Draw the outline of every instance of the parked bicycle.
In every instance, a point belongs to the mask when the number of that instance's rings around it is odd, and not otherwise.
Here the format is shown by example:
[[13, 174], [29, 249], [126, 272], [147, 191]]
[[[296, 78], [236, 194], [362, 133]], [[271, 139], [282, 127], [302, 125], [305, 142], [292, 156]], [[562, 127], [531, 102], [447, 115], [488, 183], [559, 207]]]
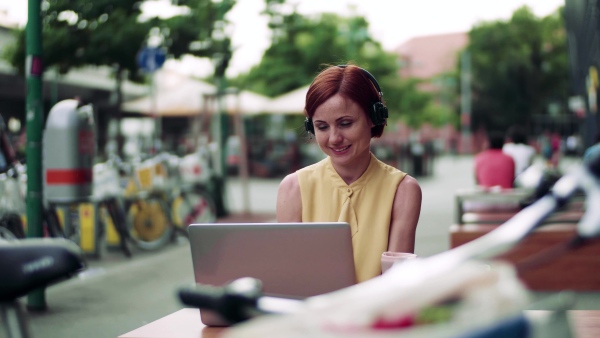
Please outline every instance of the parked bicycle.
[[72, 241], [57, 238], [55, 239], [27, 239], [16, 241], [8, 241], [0, 239], [0, 291], [0, 313], [3, 327], [8, 338], [27, 338], [31, 337], [27, 317], [22, 308], [19, 298], [23, 297], [35, 290], [64, 280], [73, 276], [87, 267], [82, 250]]
[[127, 257], [133, 256], [129, 244], [133, 241], [126, 223], [124, 196], [124, 191], [121, 185], [121, 173], [123, 167], [118, 158], [112, 158], [105, 162], [95, 164], [93, 168], [93, 195], [92, 199], [97, 203], [101, 217], [103, 233], [101, 234], [104, 238], [109, 231], [108, 227], [112, 226], [119, 238], [119, 247]]
[[171, 159], [171, 166], [172, 176], [175, 178], [173, 183], [176, 188], [172, 199], [171, 208], [172, 212], [171, 217], [176, 226], [186, 229], [191, 223], [213, 223], [216, 219], [216, 207], [212, 196], [208, 189], [209, 182], [213, 174], [211, 170], [208, 154], [199, 152], [187, 155], [181, 158]]
[[180, 236], [187, 237], [187, 226], [192, 223], [207, 223], [216, 221], [216, 209], [211, 195], [206, 187], [210, 178], [210, 169], [199, 154], [191, 154], [182, 158], [166, 153], [162, 153], [130, 167], [124, 197], [124, 201], [126, 213], [126, 221], [130, 236], [139, 248], [146, 250], [155, 250], [175, 240]]
[[[13, 162], [6, 172], [0, 174], [0, 236], [6, 239], [22, 239], [26, 237], [25, 214], [26, 174], [26, 166], [18, 162]], [[60, 219], [55, 205], [48, 203], [43, 203], [43, 210], [42, 225], [44, 237], [61, 237], [75, 240], [78, 235], [76, 230], [65, 232], [61, 225]]]

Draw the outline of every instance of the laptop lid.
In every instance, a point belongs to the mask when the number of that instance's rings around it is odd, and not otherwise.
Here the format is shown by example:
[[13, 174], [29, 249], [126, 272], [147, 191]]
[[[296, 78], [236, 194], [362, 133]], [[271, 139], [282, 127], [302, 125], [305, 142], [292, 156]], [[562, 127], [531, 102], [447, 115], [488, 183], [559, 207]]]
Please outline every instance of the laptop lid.
[[[304, 298], [334, 291], [355, 284], [356, 279], [354, 265], [350, 227], [348, 223], [336, 222], [324, 223], [227, 223], [193, 224], [188, 227], [191, 249], [193, 266], [196, 283], [220, 286], [242, 277], [253, 277], [262, 281], [265, 295], [276, 295], [294, 298]], [[201, 318], [204, 325], [217, 326], [228, 325], [225, 321], [209, 311], [201, 310]]]

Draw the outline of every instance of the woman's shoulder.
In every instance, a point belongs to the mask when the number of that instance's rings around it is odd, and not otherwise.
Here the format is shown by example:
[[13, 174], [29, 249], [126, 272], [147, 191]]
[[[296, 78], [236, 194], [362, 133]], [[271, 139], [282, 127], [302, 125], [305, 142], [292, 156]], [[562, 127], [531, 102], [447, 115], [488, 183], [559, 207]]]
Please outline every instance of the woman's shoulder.
[[401, 183], [401, 185], [410, 189], [413, 189], [418, 188], [420, 191], [420, 186], [417, 180], [413, 177], [407, 174], [405, 174], [405, 176]]
[[290, 193], [299, 190], [299, 185], [298, 174], [299, 173], [296, 172], [289, 174], [283, 178], [279, 185], [279, 192]]
[[402, 195], [406, 196], [407, 195], [420, 198], [422, 194], [421, 188], [417, 180], [413, 177], [407, 174], [406, 173], [404, 177], [398, 186], [396, 190], [396, 194]]

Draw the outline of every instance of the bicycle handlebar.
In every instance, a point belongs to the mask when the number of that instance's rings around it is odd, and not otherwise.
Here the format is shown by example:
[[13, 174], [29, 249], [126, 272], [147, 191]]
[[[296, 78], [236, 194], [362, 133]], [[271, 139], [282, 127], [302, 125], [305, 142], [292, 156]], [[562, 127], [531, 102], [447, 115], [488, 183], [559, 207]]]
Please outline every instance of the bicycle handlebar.
[[240, 278], [222, 287], [206, 285], [198, 285], [194, 288], [184, 288], [179, 290], [178, 294], [180, 299], [184, 304], [192, 306], [215, 311], [228, 321], [235, 323], [246, 320], [266, 312], [259, 310], [257, 306], [259, 297], [262, 297], [262, 281], [252, 278]]

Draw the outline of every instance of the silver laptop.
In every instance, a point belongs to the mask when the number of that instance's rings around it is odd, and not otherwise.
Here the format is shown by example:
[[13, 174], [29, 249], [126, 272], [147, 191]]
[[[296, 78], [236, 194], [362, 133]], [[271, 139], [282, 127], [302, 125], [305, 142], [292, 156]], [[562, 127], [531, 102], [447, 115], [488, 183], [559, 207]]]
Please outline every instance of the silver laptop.
[[[355, 284], [356, 280], [353, 256], [350, 226], [346, 223], [330, 222], [332, 223], [229, 223], [193, 224], [188, 227], [193, 266], [196, 283], [220, 286], [242, 277], [252, 277], [262, 280], [264, 295], [277, 295], [292, 298], [302, 298], [334, 291]], [[224, 326], [229, 324], [212, 311], [200, 310], [202, 323], [209, 326]]]

